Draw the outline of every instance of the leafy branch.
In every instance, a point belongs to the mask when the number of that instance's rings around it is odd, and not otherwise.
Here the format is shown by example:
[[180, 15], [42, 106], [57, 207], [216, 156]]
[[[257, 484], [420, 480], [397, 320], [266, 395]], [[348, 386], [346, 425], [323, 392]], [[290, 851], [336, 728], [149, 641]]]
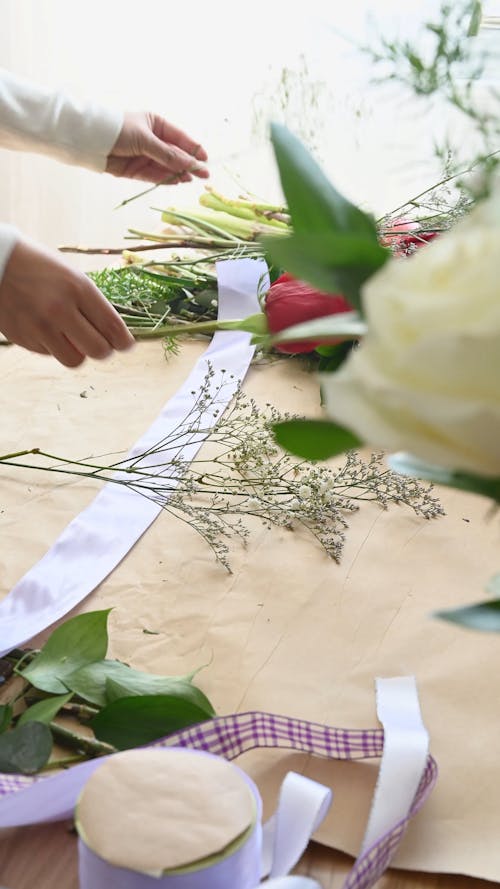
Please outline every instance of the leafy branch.
[[[153, 741], [186, 726], [211, 718], [214, 714], [213, 707], [202, 691], [192, 683], [196, 672], [181, 677], [161, 676], [137, 670], [120, 661], [106, 658], [108, 641], [107, 624], [109, 609], [80, 615], [70, 619], [53, 631], [42, 648], [36, 652], [14, 650], [0, 660], [0, 667], [11, 675], [3, 690], [0, 708], [0, 772], [29, 774], [66, 766], [86, 759], [109, 754]], [[81, 723], [83, 733], [70, 729], [64, 718], [71, 717]], [[71, 751], [71, 756], [58, 759], [58, 747]]]

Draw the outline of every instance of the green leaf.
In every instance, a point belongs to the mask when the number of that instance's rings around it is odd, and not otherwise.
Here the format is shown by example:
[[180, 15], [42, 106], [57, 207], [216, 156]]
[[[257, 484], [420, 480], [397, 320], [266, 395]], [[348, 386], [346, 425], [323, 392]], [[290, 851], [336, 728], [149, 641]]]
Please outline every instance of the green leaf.
[[273, 123], [271, 127], [271, 139], [280, 175], [281, 183], [291, 217], [294, 231], [298, 233], [320, 234], [328, 232], [342, 232], [363, 234], [377, 241], [377, 233], [375, 220], [337, 192], [319, 166], [299, 140], [284, 125]]
[[329, 421], [293, 419], [274, 424], [273, 429], [276, 440], [281, 447], [298, 456], [310, 460], [324, 460], [360, 446], [361, 442], [352, 432]]
[[143, 745], [191, 725], [205, 721], [210, 718], [205, 711], [188, 700], [172, 695], [150, 695], [119, 698], [108, 705], [91, 721], [91, 726], [97, 738], [120, 749], [127, 749]]
[[48, 727], [38, 722], [31, 722], [0, 735], [0, 772], [11, 773], [34, 774], [45, 765], [49, 758], [52, 750], [52, 736]]
[[472, 473], [450, 470], [429, 464], [414, 457], [410, 454], [401, 452], [390, 456], [388, 460], [391, 469], [397, 473], [421, 479], [428, 480], [437, 484], [481, 495], [492, 499], [496, 502], [500, 502], [500, 477], [482, 477]]
[[18, 721], [18, 726], [34, 721], [46, 724], [50, 723], [60, 710], [70, 699], [74, 693], [70, 692], [67, 694], [48, 698], [34, 704], [24, 711]]
[[137, 687], [134, 683], [124, 684], [109, 678], [106, 683], [106, 692], [107, 704], [125, 697], [136, 696], [155, 695], [159, 694], [172, 696], [190, 702], [204, 712], [208, 719], [216, 714], [210, 702], [203, 692], [186, 679], [179, 679], [173, 678], [170, 682], [154, 683], [149, 684], [145, 682], [142, 686]]
[[345, 341], [336, 345], [330, 346], [318, 346], [315, 351], [319, 354], [320, 358], [318, 365], [318, 371], [321, 373], [330, 373], [336, 371], [346, 359], [352, 348], [352, 342]]
[[478, 35], [481, 23], [482, 17], [482, 5], [481, 0], [474, 0], [471, 11], [471, 16], [469, 24], [467, 31], [467, 37], [473, 37]]
[[0, 704], [0, 734], [6, 731], [9, 726], [11, 722], [13, 713], [13, 709], [11, 705], [7, 704]]
[[344, 339], [348, 340], [357, 339], [363, 336], [367, 329], [365, 323], [356, 312], [347, 312], [339, 314], [320, 317], [285, 329], [270, 339], [271, 343], [291, 342], [324, 339]]
[[351, 303], [354, 308], [361, 309], [360, 289], [363, 283], [389, 259], [390, 252], [365, 234], [325, 231], [316, 234], [309, 231], [304, 233], [295, 233], [288, 237], [269, 237], [262, 239], [266, 252], [277, 262], [281, 264], [294, 276], [309, 283], [327, 293], [340, 293]]
[[500, 599], [494, 600], [487, 600], [477, 604], [463, 607], [456, 609], [443, 610], [435, 612], [433, 616], [443, 620], [458, 624], [464, 627], [485, 632], [500, 632]]
[[[118, 686], [122, 691], [121, 697], [126, 696], [164, 694], [183, 694], [199, 706], [206, 709], [207, 715], [213, 715], [213, 710], [208, 700], [199, 689], [191, 685], [190, 677], [159, 676], [136, 670], [117, 660], [103, 660], [89, 665], [66, 677], [65, 683], [72, 691], [91, 703], [101, 707], [115, 699]], [[116, 689], [110, 693], [109, 697], [111, 687]]]
[[52, 633], [40, 652], [20, 674], [39, 689], [56, 694], [65, 694], [68, 688], [64, 680], [81, 667], [104, 658], [108, 646], [107, 620], [110, 609], [79, 615], [65, 622]]

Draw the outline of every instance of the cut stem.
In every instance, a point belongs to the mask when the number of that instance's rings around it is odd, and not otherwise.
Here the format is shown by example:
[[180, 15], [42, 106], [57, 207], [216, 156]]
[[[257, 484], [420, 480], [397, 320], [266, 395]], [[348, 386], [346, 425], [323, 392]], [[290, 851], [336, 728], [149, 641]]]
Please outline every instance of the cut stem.
[[77, 734], [67, 729], [55, 722], [50, 722], [49, 726], [55, 741], [63, 746], [74, 750], [81, 754], [92, 757], [96, 756], [107, 755], [117, 752], [117, 748], [104, 742], [98, 741], [97, 739], [85, 737]]

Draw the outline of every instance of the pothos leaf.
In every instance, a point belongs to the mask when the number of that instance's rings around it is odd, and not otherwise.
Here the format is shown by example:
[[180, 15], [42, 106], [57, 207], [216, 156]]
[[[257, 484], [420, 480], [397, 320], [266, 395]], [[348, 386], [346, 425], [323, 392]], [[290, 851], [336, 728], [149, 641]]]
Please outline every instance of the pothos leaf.
[[187, 726], [205, 721], [209, 718], [204, 708], [199, 707], [191, 701], [172, 695], [148, 695], [144, 696], [122, 697], [107, 705], [91, 722], [91, 726], [97, 738], [110, 744], [119, 749], [127, 749], [140, 746], [170, 734]]
[[87, 664], [100, 660], [105, 657], [108, 643], [107, 622], [110, 609], [79, 615], [65, 622], [53, 632], [39, 653], [27, 667], [21, 671], [22, 675], [37, 688], [56, 694], [65, 694], [68, 690], [64, 680], [68, 676]]
[[24, 711], [18, 721], [18, 726], [26, 724], [34, 721], [46, 724], [50, 723], [60, 710], [70, 699], [74, 694], [70, 692], [64, 695], [60, 695], [37, 702]]
[[[213, 715], [213, 710], [208, 700], [201, 691], [191, 684], [192, 675], [178, 677], [154, 675], [134, 669], [119, 661], [113, 660], [102, 660], [86, 666], [67, 677], [65, 681], [69, 688], [90, 703], [103, 707], [117, 697], [141, 695], [164, 694], [180, 694], [190, 698], [199, 705], [206, 708], [208, 715]], [[120, 696], [112, 692], [110, 698], [110, 689], [122, 689]]]
[[106, 690], [107, 702], [111, 703], [125, 697], [136, 696], [148, 694], [162, 694], [181, 699], [194, 705], [204, 712], [207, 718], [214, 716], [215, 712], [210, 702], [203, 692], [187, 680], [173, 678], [170, 682], [155, 686], [155, 684], [140, 686], [132, 685], [124, 685], [112, 679], [108, 679], [106, 683]]

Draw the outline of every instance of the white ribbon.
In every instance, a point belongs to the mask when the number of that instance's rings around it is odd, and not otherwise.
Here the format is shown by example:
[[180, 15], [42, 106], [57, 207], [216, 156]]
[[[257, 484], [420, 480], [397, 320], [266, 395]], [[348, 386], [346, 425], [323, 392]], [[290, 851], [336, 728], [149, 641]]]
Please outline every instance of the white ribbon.
[[377, 783], [360, 855], [364, 853], [397, 822], [407, 817], [425, 768], [428, 754], [429, 738], [421, 716], [416, 683], [414, 676], [376, 679], [377, 715], [384, 728], [384, 745]]
[[[330, 789], [299, 774], [290, 771], [282, 783], [277, 810], [263, 827], [262, 876], [281, 877], [288, 874], [303, 854], [313, 834], [323, 820], [331, 804], [332, 794]], [[275, 880], [270, 880], [265, 886], [273, 884]]]
[[[71, 522], [51, 548], [33, 568], [27, 572], [0, 604], [0, 656], [24, 643], [63, 616], [95, 589], [119, 563], [160, 513], [162, 505], [125, 486], [110, 482], [101, 491], [90, 505]], [[249, 333], [234, 331], [216, 332], [209, 347], [197, 362], [186, 382], [166, 405], [157, 419], [131, 450], [129, 458], [145, 455], [136, 466], [145, 467], [163, 462], [161, 451], [148, 456], [148, 451], [166, 438], [185, 418], [194, 402], [193, 391], [198, 393], [210, 368], [214, 371], [210, 389], [213, 393], [223, 384], [217, 404], [209, 406], [203, 417], [203, 428], [208, 433], [186, 439], [185, 445], [176, 457], [185, 462], [192, 460], [220, 415], [233, 396], [238, 384], [245, 376], [254, 352]], [[267, 267], [263, 260], [242, 259], [217, 263], [219, 295], [219, 318], [223, 320], [246, 317], [259, 311], [258, 290], [269, 286]], [[164, 462], [168, 462], [169, 452], [163, 456]]]

